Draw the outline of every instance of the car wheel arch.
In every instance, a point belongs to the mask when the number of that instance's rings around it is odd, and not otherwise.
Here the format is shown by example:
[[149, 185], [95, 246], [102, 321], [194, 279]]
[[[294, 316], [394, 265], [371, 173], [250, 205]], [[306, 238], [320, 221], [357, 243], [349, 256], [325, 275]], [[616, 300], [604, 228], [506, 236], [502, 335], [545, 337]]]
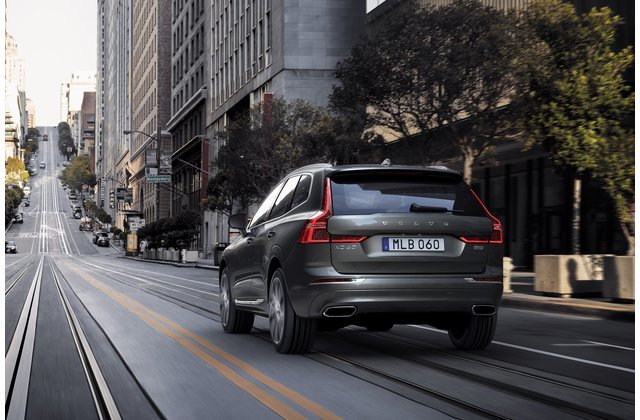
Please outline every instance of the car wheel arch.
[[[270, 261], [267, 273], [267, 282], [266, 286], [267, 296], [268, 297], [269, 292], [271, 284], [272, 277], [274, 273], [278, 268], [282, 269], [282, 266], [279, 260], [275, 255]], [[285, 288], [287, 288], [286, 279], [286, 277], [283, 281]]]

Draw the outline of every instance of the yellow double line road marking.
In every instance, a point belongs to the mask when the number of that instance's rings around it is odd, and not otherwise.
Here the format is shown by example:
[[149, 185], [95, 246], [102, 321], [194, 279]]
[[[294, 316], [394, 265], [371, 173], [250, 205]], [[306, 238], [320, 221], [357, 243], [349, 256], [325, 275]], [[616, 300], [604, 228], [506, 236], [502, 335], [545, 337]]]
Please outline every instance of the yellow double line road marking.
[[85, 272], [80, 271], [75, 267], [69, 268], [89, 283], [142, 319], [154, 328], [177, 342], [202, 360], [240, 388], [251, 395], [267, 407], [284, 418], [291, 419], [302, 419], [306, 416], [287, 405], [265, 390], [243, 377], [227, 365], [205, 351], [194, 342], [205, 348], [222, 359], [240, 369], [259, 382], [270, 388], [316, 416], [325, 419], [339, 419], [340, 417], [318, 404], [310, 400], [259, 371], [251, 365], [223, 350], [209, 341], [186, 329], [143, 305], [139, 302], [108, 286]]

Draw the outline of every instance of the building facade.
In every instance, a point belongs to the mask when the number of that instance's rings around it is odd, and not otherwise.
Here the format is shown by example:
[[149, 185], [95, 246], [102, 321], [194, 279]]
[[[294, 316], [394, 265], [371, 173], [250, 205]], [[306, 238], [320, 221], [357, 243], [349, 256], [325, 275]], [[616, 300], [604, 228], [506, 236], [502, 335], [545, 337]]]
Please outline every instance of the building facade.
[[[139, 211], [147, 223], [169, 216], [170, 208], [170, 184], [150, 182], [148, 176], [154, 173], [152, 166], [157, 166], [157, 162], [149, 162], [171, 154], [171, 143], [170, 134], [164, 129], [171, 116], [171, 0], [140, 0], [132, 3], [131, 62], [131, 125], [127, 130], [133, 131], [130, 135], [130, 148], [127, 167], [129, 174], [129, 183], [132, 193], [133, 208]], [[159, 149], [159, 152], [146, 153], [150, 149]]]
[[[351, 48], [365, 32], [366, 4], [365, 0], [264, 0], [240, 1], [225, 0], [211, 2], [211, 21], [212, 43], [210, 48], [211, 78], [209, 98], [211, 111], [207, 116], [206, 138], [212, 140], [209, 149], [209, 172], [213, 173], [218, 146], [215, 142], [216, 136], [238, 115], [247, 111], [267, 95], [288, 100], [303, 99], [320, 106], [326, 105], [333, 86], [336, 82], [334, 75], [336, 64], [348, 56]], [[205, 211], [202, 248], [208, 256], [216, 243], [228, 242], [228, 229], [221, 215]], [[178, 107], [183, 106], [186, 95], [176, 101]]]
[[96, 99], [96, 92], [85, 92], [81, 107], [80, 117], [81, 133], [81, 141], [79, 151], [79, 153], [88, 157], [90, 163], [90, 167], [95, 168], [95, 121]]
[[[172, 153], [171, 160], [172, 170], [171, 213], [174, 217], [187, 209], [203, 213], [202, 201], [206, 199], [206, 186], [208, 181], [209, 161], [209, 140], [205, 138], [206, 120], [210, 108], [209, 93], [210, 75], [208, 61], [210, 46], [209, 28], [211, 27], [209, 2], [202, 0], [173, 1], [172, 17], [171, 118], [167, 124], [167, 130], [172, 134]], [[196, 248], [200, 245], [202, 231], [190, 247]]]
[[132, 210], [132, 203], [128, 200], [117, 200], [116, 193], [118, 188], [128, 188], [128, 182], [131, 172], [128, 167], [128, 159], [130, 147], [130, 137], [123, 134], [123, 130], [129, 130], [131, 126], [130, 77], [131, 35], [131, 1], [101, 0], [98, 4], [98, 74], [96, 98], [95, 149], [96, 157], [97, 197], [99, 205], [111, 216], [117, 226], [122, 227], [125, 213]]

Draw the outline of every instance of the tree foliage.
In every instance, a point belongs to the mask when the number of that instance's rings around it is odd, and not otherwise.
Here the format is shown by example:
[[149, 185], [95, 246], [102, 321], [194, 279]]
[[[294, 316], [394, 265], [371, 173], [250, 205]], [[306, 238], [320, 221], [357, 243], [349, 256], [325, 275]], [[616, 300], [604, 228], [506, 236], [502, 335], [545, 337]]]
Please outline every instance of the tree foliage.
[[[354, 47], [349, 57], [338, 65], [336, 74], [340, 84], [335, 86], [330, 99], [333, 109], [348, 115], [364, 114], [366, 128], [395, 133], [401, 137], [418, 136], [429, 154], [431, 130], [438, 128], [453, 143], [465, 161], [464, 177], [469, 183], [473, 162], [489, 150], [493, 142], [512, 136], [520, 107], [515, 105], [521, 101], [526, 84], [525, 52], [529, 49], [526, 37], [521, 36], [523, 25], [516, 13], [504, 13], [475, 0], [457, 0], [447, 5], [436, 8], [420, 8], [415, 3], [399, 9], [398, 14], [392, 17], [381, 32], [372, 38], [363, 40]], [[425, 164], [431, 164], [442, 157], [434, 154]]]
[[5, 167], [5, 180], [7, 184], [10, 183], [17, 185], [21, 182], [25, 182], [29, 180], [29, 175], [25, 168], [24, 162], [17, 157], [9, 157], [6, 162]]
[[22, 189], [16, 186], [11, 187], [13, 188], [5, 188], [5, 224], [9, 223], [14, 217], [23, 197], [24, 197], [24, 193]]
[[103, 223], [108, 224], [112, 223], [112, 217], [102, 208], [97, 208], [96, 211], [95, 215], [96, 219]]
[[630, 209], [634, 201], [634, 132], [632, 120], [634, 109], [634, 96], [622, 75], [633, 63], [634, 57], [631, 46], [619, 51], [613, 51], [615, 29], [622, 21], [607, 8], [593, 9], [585, 15], [577, 15], [573, 6], [558, 0], [539, 0], [531, 6], [526, 18], [533, 34], [540, 42], [540, 48], [547, 51], [546, 59], [533, 68], [531, 111], [528, 123], [532, 141], [544, 145], [554, 163], [566, 173], [578, 177], [588, 174], [601, 183], [604, 189], [614, 201], [623, 232], [633, 247], [628, 225], [632, 220]]
[[189, 248], [196, 240], [200, 229], [202, 216], [198, 211], [192, 210], [186, 210], [174, 217], [166, 217], [150, 223], [139, 229], [137, 233], [139, 238], [147, 240], [149, 249], [157, 248], [163, 244], [168, 248], [170, 247], [182, 249]]
[[57, 127], [59, 136], [58, 143], [59, 150], [61, 154], [67, 157], [67, 161], [69, 158], [77, 153], [77, 149], [68, 123], [64, 122], [60, 122]]
[[357, 152], [366, 153], [370, 147], [369, 141], [361, 138], [353, 139], [347, 144], [354, 149], [347, 152], [344, 142], [344, 131], [338, 132], [340, 124], [345, 124], [344, 120], [338, 120], [325, 110], [302, 100], [288, 102], [279, 98], [257, 105], [247, 113], [232, 121], [227, 131], [220, 135], [219, 140], [223, 144], [220, 148], [216, 162], [217, 170], [216, 175], [208, 182], [208, 208], [229, 215], [237, 210], [245, 209], [250, 205], [261, 200], [282, 177], [295, 168], [313, 163], [326, 162], [347, 162], [354, 163], [355, 157], [350, 153]]
[[97, 182], [94, 170], [91, 166], [88, 157], [84, 156], [77, 156], [71, 163], [71, 164], [64, 168], [59, 178], [63, 185], [73, 190], [81, 191], [83, 185], [87, 185], [91, 187], [95, 186]]

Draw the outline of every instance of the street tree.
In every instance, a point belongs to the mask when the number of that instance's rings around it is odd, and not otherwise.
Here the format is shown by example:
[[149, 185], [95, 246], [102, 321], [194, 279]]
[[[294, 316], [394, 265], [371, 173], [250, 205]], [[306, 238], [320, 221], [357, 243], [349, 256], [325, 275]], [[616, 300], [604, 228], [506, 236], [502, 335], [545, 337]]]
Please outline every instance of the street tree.
[[6, 160], [5, 169], [5, 183], [11, 183], [17, 185], [21, 182], [25, 182], [29, 180], [29, 173], [25, 169], [25, 164], [20, 158], [16, 157], [10, 157]]
[[22, 199], [24, 197], [24, 193], [22, 189], [16, 186], [9, 188], [5, 188], [5, 224], [9, 223], [14, 217]]
[[27, 137], [29, 139], [33, 139], [37, 140], [40, 136], [41, 135], [38, 129], [33, 127], [29, 127], [31, 128], [28, 128]]
[[88, 157], [84, 156], [78, 156], [66, 167], [64, 169], [59, 177], [60, 180], [63, 185], [73, 190], [81, 191], [83, 186], [86, 185], [93, 188], [97, 183], [94, 171], [90, 164]]
[[519, 129], [520, 103], [527, 84], [523, 57], [529, 57], [527, 38], [520, 35], [523, 26], [520, 18], [515, 13], [499, 11], [476, 0], [456, 0], [449, 4], [438, 8], [420, 8], [414, 2], [400, 9], [377, 35], [361, 41], [353, 48], [349, 57], [338, 64], [336, 75], [340, 83], [335, 86], [330, 99], [332, 108], [348, 115], [364, 114], [366, 129], [393, 133], [400, 137], [414, 136], [420, 139], [428, 157], [425, 164], [433, 164], [443, 156], [431, 153], [433, 131], [437, 130], [447, 138], [464, 160], [463, 176], [466, 182], [470, 182], [472, 165], [488, 152], [496, 141], [513, 138]]
[[344, 148], [339, 147], [340, 138], [336, 134], [336, 120], [325, 110], [302, 100], [289, 101], [275, 99], [257, 105], [248, 112], [231, 122], [227, 131], [219, 135], [221, 145], [216, 162], [217, 170], [207, 187], [209, 209], [229, 215], [260, 201], [284, 175], [297, 167], [312, 163], [325, 162], [339, 162], [344, 155]]
[[540, 41], [540, 49], [548, 51], [545, 59], [533, 67], [531, 83], [532, 94], [530, 117], [528, 124], [532, 142], [542, 144], [549, 153], [552, 161], [564, 174], [574, 179], [573, 197], [572, 252], [580, 254], [580, 220], [581, 180], [587, 175], [599, 182], [614, 202], [620, 226], [629, 244], [629, 253], [633, 252], [634, 240], [629, 228], [632, 221], [631, 210], [634, 200], [634, 132], [632, 120], [634, 109], [634, 96], [622, 75], [633, 63], [634, 58], [631, 47], [618, 51], [613, 50], [615, 31], [621, 20], [608, 9], [594, 9], [583, 15], [578, 15], [572, 5], [558, 0], [540, 0], [530, 6], [527, 17], [533, 36]]
[[67, 160], [72, 156], [76, 154], [77, 150], [69, 125], [65, 122], [60, 122], [57, 127], [59, 136], [58, 143], [59, 150], [62, 155], [66, 156]]

